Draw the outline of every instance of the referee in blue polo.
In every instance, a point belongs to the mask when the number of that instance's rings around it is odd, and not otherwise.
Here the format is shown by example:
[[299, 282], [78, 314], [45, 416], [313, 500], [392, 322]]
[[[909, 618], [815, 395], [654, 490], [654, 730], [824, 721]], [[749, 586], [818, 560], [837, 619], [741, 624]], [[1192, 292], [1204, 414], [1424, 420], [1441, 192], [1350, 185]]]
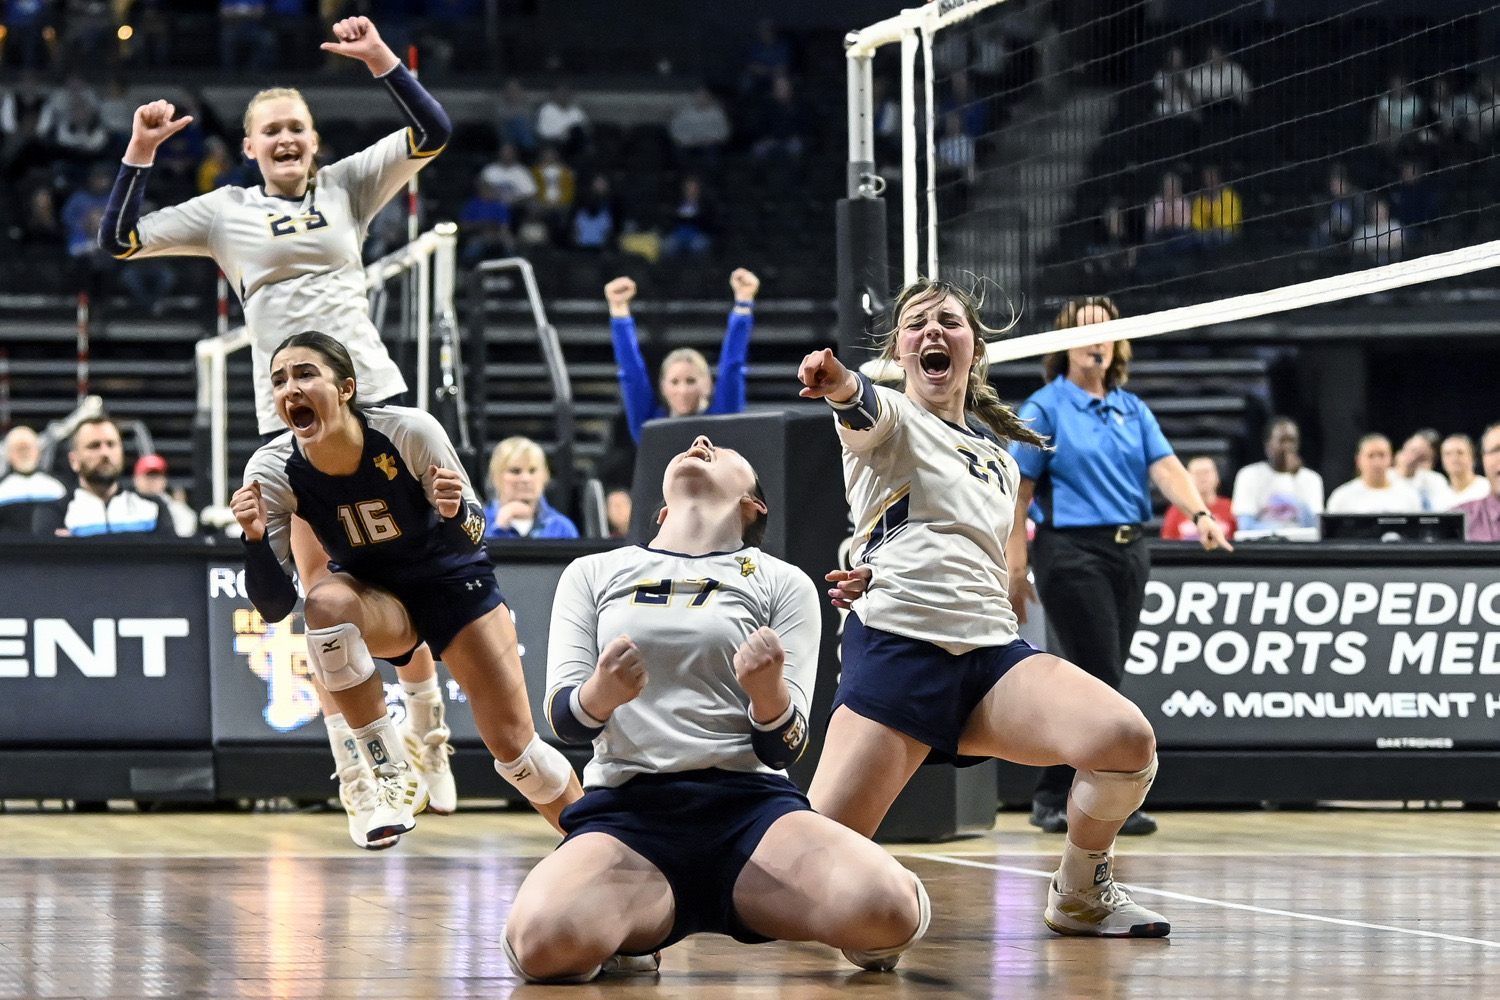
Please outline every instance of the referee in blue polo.
[[[1034, 600], [1027, 575], [1026, 513], [1034, 498], [1040, 510], [1034, 544], [1036, 590], [1060, 645], [1059, 654], [1118, 690], [1132, 638], [1137, 627], [1150, 567], [1142, 523], [1152, 518], [1151, 484], [1195, 522], [1204, 549], [1231, 548], [1146, 404], [1124, 389], [1131, 352], [1129, 341], [1104, 341], [1047, 356], [1044, 368], [1045, 386], [1028, 398], [1018, 414], [1052, 445], [1049, 451], [1017, 444], [1012, 448], [1021, 474], [1016, 521], [1007, 548], [1010, 599], [1019, 621], [1025, 622], [1027, 600]], [[1067, 832], [1067, 800], [1075, 772], [1070, 766], [1045, 767], [1034, 797], [1030, 822], [1048, 832]], [[1119, 319], [1119, 310], [1107, 297], [1072, 299], [1057, 317], [1056, 330]], [[1153, 818], [1138, 810], [1123, 824], [1121, 835], [1150, 834], [1158, 828]]]

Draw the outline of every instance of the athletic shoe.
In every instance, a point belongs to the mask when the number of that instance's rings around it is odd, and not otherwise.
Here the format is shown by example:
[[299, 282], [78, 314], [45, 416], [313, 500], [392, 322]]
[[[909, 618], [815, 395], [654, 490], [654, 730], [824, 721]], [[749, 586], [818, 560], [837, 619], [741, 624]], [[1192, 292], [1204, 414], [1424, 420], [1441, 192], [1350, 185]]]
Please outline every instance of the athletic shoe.
[[889, 972], [894, 970], [902, 954], [920, 940], [925, 934], [929, 926], [932, 913], [930, 899], [924, 885], [914, 873], [907, 870], [916, 886], [919, 905], [919, 922], [914, 934], [904, 943], [893, 947], [863, 951], [842, 950], [843, 956], [856, 966], [871, 972]]
[[421, 773], [406, 761], [398, 763], [384, 763], [374, 770], [377, 783], [377, 804], [367, 823], [365, 834], [367, 842], [372, 844], [410, 832], [415, 826], [415, 815], [423, 810], [427, 804], [428, 794]]
[[639, 973], [654, 974], [660, 970], [661, 951], [657, 951], [647, 955], [633, 955], [617, 954], [606, 960], [600, 968], [600, 974], [635, 974]]
[[408, 756], [422, 774], [429, 796], [427, 811], [442, 815], [452, 814], [456, 808], [456, 786], [448, 759], [455, 751], [449, 742], [450, 730], [445, 726], [437, 726], [421, 737], [407, 725], [402, 725], [401, 730]]
[[1148, 835], [1157, 832], [1158, 824], [1155, 819], [1137, 808], [1126, 820], [1118, 832], [1120, 835], [1131, 836]]
[[1170, 924], [1164, 917], [1134, 902], [1112, 878], [1094, 886], [1068, 893], [1060, 892], [1055, 874], [1050, 884], [1044, 919], [1050, 929], [1064, 935], [1111, 937], [1166, 937], [1170, 931]]
[[399, 837], [392, 837], [376, 841], [368, 841], [365, 831], [378, 803], [377, 785], [372, 772], [359, 761], [346, 766], [332, 776], [339, 780], [339, 798], [348, 815], [349, 833], [356, 846], [369, 850], [381, 850], [392, 846], [398, 842]]
[[1034, 802], [1029, 820], [1030, 825], [1038, 827], [1045, 833], [1066, 833], [1068, 828], [1067, 810], [1065, 806], [1060, 807]]

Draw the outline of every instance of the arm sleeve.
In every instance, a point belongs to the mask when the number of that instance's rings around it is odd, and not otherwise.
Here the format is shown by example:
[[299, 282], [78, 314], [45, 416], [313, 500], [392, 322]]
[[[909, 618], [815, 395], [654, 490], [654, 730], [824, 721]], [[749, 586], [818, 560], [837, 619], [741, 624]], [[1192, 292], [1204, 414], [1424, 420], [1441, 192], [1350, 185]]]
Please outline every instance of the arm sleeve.
[[442, 107], [417, 81], [404, 66], [399, 65], [380, 78], [408, 122], [408, 127], [320, 171], [320, 182], [340, 185], [348, 191], [353, 214], [362, 231], [386, 203], [428, 162], [445, 148], [452, 131], [450, 119]]
[[654, 390], [639, 346], [634, 320], [628, 316], [611, 318], [611, 334], [628, 426], [633, 440], [639, 444], [642, 425], [654, 415], [656, 406]]
[[[1011, 453], [1015, 459], [1021, 476], [1035, 482], [1040, 481], [1048, 471], [1054, 452], [1021, 442], [1012, 442]], [[1019, 418], [1027, 423], [1032, 430], [1055, 445], [1056, 427], [1051, 415], [1032, 398], [1025, 401], [1018, 412]]]
[[558, 688], [553, 692], [547, 706], [548, 721], [559, 738], [570, 744], [583, 744], [592, 742], [604, 730], [605, 722], [595, 719], [584, 710], [581, 704], [578, 685], [571, 685]]
[[1137, 400], [1147, 467], [1161, 459], [1176, 454], [1165, 437], [1155, 416], [1145, 404]]
[[246, 564], [246, 592], [257, 610], [267, 622], [282, 621], [291, 611], [298, 597], [293, 580], [295, 569], [291, 551], [291, 517], [296, 507], [295, 497], [276, 460], [262, 449], [254, 454], [245, 469], [244, 483], [259, 482], [267, 510], [267, 531], [259, 542], [244, 541]]
[[863, 373], [856, 373], [860, 383], [860, 391], [855, 397], [843, 403], [829, 401], [836, 418], [836, 429], [842, 444], [849, 452], [858, 453], [868, 451], [885, 442], [894, 432], [900, 418], [900, 394], [886, 388], [877, 386]]
[[382, 422], [379, 429], [391, 438], [411, 474], [419, 480], [430, 503], [434, 478], [429, 472], [432, 466], [459, 472], [463, 480], [463, 500], [458, 514], [443, 519], [444, 534], [458, 550], [474, 550], [482, 546], [486, 528], [484, 509], [452, 444], [438, 420], [429, 413], [417, 410], [400, 409], [388, 425]]
[[244, 547], [246, 568], [245, 581], [247, 596], [266, 622], [280, 622], [288, 616], [295, 605], [298, 595], [294, 584], [274, 552], [269, 531], [259, 542], [252, 542], [241, 536]]
[[742, 314], [732, 310], [729, 317], [726, 333], [722, 345], [712, 404], [707, 412], [714, 414], [730, 414], [743, 412], [746, 405], [746, 379], [748, 348], [754, 320], [753, 314]]
[[211, 256], [210, 238], [222, 193], [214, 192], [191, 199], [179, 205], [167, 207], [140, 217], [150, 167], [138, 167], [123, 163], [106, 203], [100, 227], [99, 242], [105, 251], [120, 259], [168, 255]]
[[[554, 713], [559, 704], [558, 693], [566, 691], [569, 697], [563, 704], [571, 706], [571, 692], [591, 676], [597, 665], [599, 654], [597, 639], [598, 607], [588, 568], [590, 559], [573, 561], [563, 572], [555, 592], [549, 630], [546, 688], [549, 723], [560, 738], [567, 740], [566, 731], [570, 730], [569, 721]], [[585, 724], [590, 721], [573, 717], [572, 722]]]

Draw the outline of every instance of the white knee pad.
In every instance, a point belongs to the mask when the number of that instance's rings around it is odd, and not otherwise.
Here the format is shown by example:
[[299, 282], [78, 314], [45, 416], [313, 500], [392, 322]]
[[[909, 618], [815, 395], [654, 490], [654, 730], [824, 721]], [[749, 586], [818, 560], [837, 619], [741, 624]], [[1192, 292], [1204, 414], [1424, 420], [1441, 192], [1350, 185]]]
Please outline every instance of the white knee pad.
[[350, 622], [328, 628], [309, 629], [306, 633], [309, 664], [314, 674], [328, 691], [333, 692], [350, 689], [362, 683], [376, 672], [376, 667], [358, 627]]
[[567, 788], [574, 772], [566, 757], [535, 734], [519, 758], [510, 762], [495, 761], [495, 770], [534, 804], [545, 804], [555, 801]]
[[1142, 805], [1153, 782], [1158, 768], [1157, 758], [1155, 754], [1146, 768], [1136, 772], [1078, 771], [1072, 789], [1072, 798], [1084, 814], [1102, 822], [1116, 822], [1125, 820]]

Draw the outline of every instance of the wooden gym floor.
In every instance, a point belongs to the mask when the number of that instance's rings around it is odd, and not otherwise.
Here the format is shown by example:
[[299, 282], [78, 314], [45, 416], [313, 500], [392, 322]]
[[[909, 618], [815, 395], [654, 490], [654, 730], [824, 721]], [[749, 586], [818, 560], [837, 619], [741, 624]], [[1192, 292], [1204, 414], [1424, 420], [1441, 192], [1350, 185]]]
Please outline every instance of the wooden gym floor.
[[250, 813], [67, 814], [13, 803], [0, 817], [0, 998], [456, 998], [461, 997], [786, 1000], [987, 997], [1095, 1000], [1500, 997], [1500, 814], [1452, 810], [1340, 809], [1311, 812], [1163, 813], [1158, 836], [1122, 841], [1122, 874], [1142, 902], [1168, 914], [1175, 930], [1166, 940], [1108, 941], [1060, 938], [1041, 924], [1046, 882], [1062, 838], [1033, 833], [1020, 813], [1002, 813], [990, 834], [937, 845], [893, 845], [889, 848], [927, 881], [936, 912], [930, 932], [891, 976], [859, 972], [822, 945], [777, 943], [751, 947], [709, 935], [692, 938], [666, 951], [660, 976], [619, 977], [580, 987], [524, 987], [512, 976], [498, 942], [510, 901], [525, 873], [556, 841], [535, 815], [487, 809], [427, 819], [393, 851], [364, 855], [348, 844], [343, 814]]

